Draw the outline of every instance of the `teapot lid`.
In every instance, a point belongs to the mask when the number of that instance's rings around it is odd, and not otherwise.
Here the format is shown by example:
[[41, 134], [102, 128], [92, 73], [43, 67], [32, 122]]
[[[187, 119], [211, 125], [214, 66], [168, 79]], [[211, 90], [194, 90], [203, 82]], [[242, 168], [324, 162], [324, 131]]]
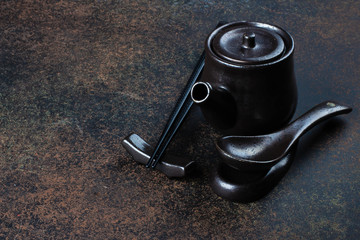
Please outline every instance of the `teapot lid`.
[[213, 52], [221, 58], [233, 62], [243, 64], [258, 64], [267, 63], [279, 59], [285, 51], [285, 45], [281, 36], [275, 31], [273, 26], [261, 23], [243, 22], [236, 22], [238, 23], [229, 24], [219, 28], [218, 31], [214, 30], [212, 38], [211, 45]]

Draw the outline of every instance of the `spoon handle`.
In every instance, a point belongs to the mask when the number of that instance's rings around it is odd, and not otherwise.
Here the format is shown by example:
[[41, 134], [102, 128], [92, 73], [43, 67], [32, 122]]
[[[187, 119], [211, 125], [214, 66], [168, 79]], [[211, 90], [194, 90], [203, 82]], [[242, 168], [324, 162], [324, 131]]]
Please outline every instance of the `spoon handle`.
[[326, 120], [334, 116], [351, 112], [353, 108], [346, 106], [342, 105], [333, 101], [327, 101], [319, 104], [314, 107], [294, 121], [288, 125], [289, 132], [293, 137], [294, 140], [298, 139], [301, 136], [313, 127], [322, 121]]

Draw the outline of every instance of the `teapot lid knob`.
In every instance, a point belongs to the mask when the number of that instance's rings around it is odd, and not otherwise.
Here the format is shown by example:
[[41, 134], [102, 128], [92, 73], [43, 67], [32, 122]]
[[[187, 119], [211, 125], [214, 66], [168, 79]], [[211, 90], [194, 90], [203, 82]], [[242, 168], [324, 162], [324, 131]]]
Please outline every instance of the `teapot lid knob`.
[[255, 33], [244, 33], [242, 39], [242, 47], [245, 48], [254, 48], [256, 44], [255, 41]]

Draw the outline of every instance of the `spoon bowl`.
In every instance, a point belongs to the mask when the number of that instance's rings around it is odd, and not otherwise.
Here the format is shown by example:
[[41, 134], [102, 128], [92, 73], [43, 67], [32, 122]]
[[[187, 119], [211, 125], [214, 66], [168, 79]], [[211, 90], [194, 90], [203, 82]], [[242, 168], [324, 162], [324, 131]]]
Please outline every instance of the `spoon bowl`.
[[241, 170], [252, 171], [257, 171], [271, 168], [274, 165], [282, 158], [285, 156], [293, 144], [305, 133], [317, 124], [334, 116], [351, 112], [352, 108], [331, 101], [327, 101], [319, 104], [297, 119], [284, 128], [283, 128], [276, 132], [267, 135], [249, 136], [226, 136], [219, 139], [216, 144], [216, 147], [223, 161], [230, 166]]

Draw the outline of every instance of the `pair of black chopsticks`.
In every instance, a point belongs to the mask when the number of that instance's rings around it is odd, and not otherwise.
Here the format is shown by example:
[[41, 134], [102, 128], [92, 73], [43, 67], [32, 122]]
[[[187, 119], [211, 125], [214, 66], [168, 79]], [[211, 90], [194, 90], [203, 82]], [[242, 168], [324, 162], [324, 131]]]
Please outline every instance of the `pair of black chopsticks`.
[[154, 151], [147, 164], [146, 167], [150, 167], [155, 168], [157, 164], [160, 160], [165, 150], [181, 124], [191, 107], [193, 103], [189, 96], [191, 89], [193, 85], [199, 77], [203, 69], [204, 65], [205, 53], [203, 52], [200, 57], [195, 68], [188, 81], [175, 107], [159, 140]]
[[[168, 145], [180, 126], [190, 109], [193, 103], [190, 97], [190, 92], [193, 85], [197, 80], [200, 76], [204, 67], [205, 61], [205, 52], [203, 51], [183, 91], [171, 115], [170, 116], [165, 128], [163, 131], [161, 136], [152, 155], [146, 165], [146, 167], [150, 167], [155, 168], [157, 164], [161, 159]], [[227, 23], [225, 22], [219, 22], [216, 28], [217, 28]]]

